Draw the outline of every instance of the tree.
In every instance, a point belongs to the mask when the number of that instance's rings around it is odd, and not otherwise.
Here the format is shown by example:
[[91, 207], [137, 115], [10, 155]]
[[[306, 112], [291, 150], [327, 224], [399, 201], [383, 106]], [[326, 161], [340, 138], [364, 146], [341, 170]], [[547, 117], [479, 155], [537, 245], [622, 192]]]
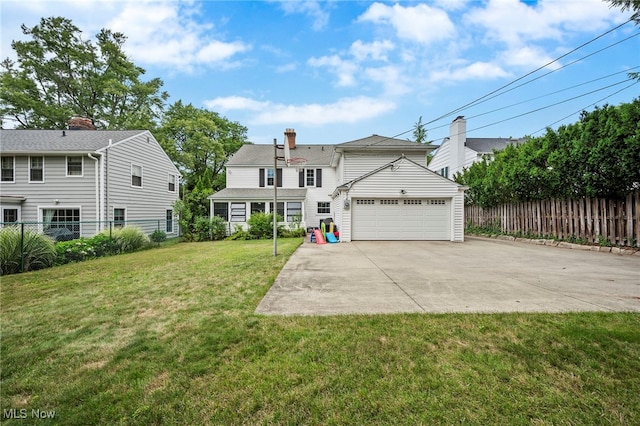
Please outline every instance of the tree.
[[21, 27], [24, 34], [32, 38], [28, 41], [13, 41], [12, 46], [17, 56], [17, 63], [8, 58], [0, 63], [0, 114], [3, 120], [16, 120], [17, 128], [40, 129], [58, 129], [65, 128], [69, 119], [76, 115], [90, 118], [97, 128], [112, 129], [153, 129], [168, 97], [167, 92], [160, 92], [163, 82], [157, 78], [144, 82], [139, 79], [146, 71], [128, 60], [122, 49], [126, 39], [124, 34], [103, 29], [97, 34], [95, 43], [83, 40], [81, 32], [69, 19], [59, 17], [44, 18], [33, 28]]
[[211, 184], [209, 189], [218, 190], [224, 188], [224, 167], [229, 157], [239, 149], [243, 144], [248, 143], [246, 134], [247, 128], [236, 122], [231, 121], [214, 112], [204, 109], [196, 108], [190, 104], [185, 105], [180, 100], [169, 108], [165, 114], [159, 132], [159, 140], [164, 149], [180, 170], [183, 175], [186, 190], [190, 191], [194, 189], [201, 178], [206, 177]]
[[417, 143], [424, 144], [422, 143], [427, 143], [426, 139], [427, 137], [427, 131], [423, 124], [422, 123], [422, 116], [420, 116], [418, 121], [414, 126], [413, 134], [414, 140]]

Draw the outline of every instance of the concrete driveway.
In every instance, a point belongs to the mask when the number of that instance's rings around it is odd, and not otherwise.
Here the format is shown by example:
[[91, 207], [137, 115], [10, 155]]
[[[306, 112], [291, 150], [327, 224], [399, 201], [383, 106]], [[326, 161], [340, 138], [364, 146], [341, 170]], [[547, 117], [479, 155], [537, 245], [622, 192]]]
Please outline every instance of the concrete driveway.
[[584, 251], [506, 241], [469, 238], [464, 243], [411, 241], [399, 242], [368, 241], [320, 245], [306, 242], [293, 254], [256, 310], [257, 313], [283, 315], [324, 315], [370, 313], [518, 312], [617, 311], [640, 311], [640, 256]]

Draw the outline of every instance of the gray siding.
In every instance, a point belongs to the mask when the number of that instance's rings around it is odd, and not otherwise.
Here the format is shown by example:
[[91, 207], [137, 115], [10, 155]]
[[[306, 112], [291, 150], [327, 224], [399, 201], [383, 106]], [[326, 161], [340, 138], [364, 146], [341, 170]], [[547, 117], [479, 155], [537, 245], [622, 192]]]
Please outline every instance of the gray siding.
[[[80, 209], [81, 221], [96, 222], [96, 182], [95, 178], [96, 162], [84, 154], [83, 159], [83, 176], [66, 176], [66, 156], [62, 155], [50, 156], [44, 155], [44, 182], [29, 182], [29, 155], [23, 155], [15, 156], [15, 167], [14, 171], [15, 183], [9, 183], [3, 182], [0, 186], [0, 191], [3, 196], [21, 196], [26, 198], [21, 207], [21, 221], [38, 222], [42, 221], [42, 209], [47, 208], [64, 209]], [[95, 234], [96, 230], [96, 223], [86, 223], [81, 225], [81, 235], [88, 236]]]
[[[103, 150], [106, 159], [105, 176], [106, 174], [105, 218], [113, 221], [113, 208], [125, 208], [126, 221], [145, 221], [154, 220], [159, 221], [160, 229], [165, 231], [164, 224], [166, 210], [173, 210], [173, 204], [178, 198], [178, 172], [164, 151], [150, 134], [143, 133], [135, 137], [115, 144]], [[142, 166], [142, 187], [132, 186], [132, 165]], [[176, 192], [169, 192], [168, 186], [169, 173], [176, 175]], [[158, 224], [140, 222], [139, 226], [146, 232], [151, 232], [158, 227]], [[177, 233], [177, 223], [174, 219], [173, 233]]]

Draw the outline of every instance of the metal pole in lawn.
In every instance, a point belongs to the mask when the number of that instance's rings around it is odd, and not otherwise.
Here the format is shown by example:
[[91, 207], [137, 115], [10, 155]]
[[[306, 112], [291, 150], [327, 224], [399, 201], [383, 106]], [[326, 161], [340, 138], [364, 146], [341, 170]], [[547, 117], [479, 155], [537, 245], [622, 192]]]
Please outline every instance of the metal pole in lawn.
[[278, 185], [277, 176], [277, 169], [278, 153], [277, 140], [275, 137], [273, 141], [274, 147], [274, 179], [273, 183], [274, 191], [274, 198], [272, 214], [273, 220], [273, 257], [277, 256], [277, 189]]

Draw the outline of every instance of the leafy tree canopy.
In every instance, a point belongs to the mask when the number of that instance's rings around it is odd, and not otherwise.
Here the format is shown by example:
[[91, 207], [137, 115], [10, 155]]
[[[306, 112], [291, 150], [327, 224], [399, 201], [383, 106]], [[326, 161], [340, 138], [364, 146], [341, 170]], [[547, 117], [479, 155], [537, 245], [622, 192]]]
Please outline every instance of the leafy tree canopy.
[[81, 31], [68, 19], [60, 17], [42, 18], [40, 23], [31, 29], [22, 24], [22, 32], [32, 39], [28, 41], [13, 41], [12, 46], [17, 56], [17, 63], [7, 58], [0, 63], [0, 114], [3, 120], [15, 120], [17, 128], [34, 129], [58, 129], [65, 128], [69, 119], [76, 115], [90, 118], [99, 129], [153, 129], [156, 121], [161, 113], [168, 93], [159, 91], [164, 82], [157, 78], [144, 82], [140, 78], [146, 71], [128, 60], [122, 49], [126, 39], [124, 34], [103, 29], [97, 34], [95, 43], [83, 40]]
[[[224, 166], [229, 157], [239, 149], [243, 144], [247, 143], [247, 128], [236, 122], [231, 121], [214, 112], [204, 109], [195, 107], [190, 104], [186, 105], [179, 101], [169, 107], [164, 116], [158, 133], [160, 142], [164, 149], [181, 171], [186, 184], [186, 189], [190, 191], [195, 188], [201, 178], [210, 184], [209, 189], [218, 190], [225, 187]], [[202, 182], [198, 189], [202, 189]]]
[[486, 159], [473, 165], [455, 178], [458, 182], [468, 186], [467, 202], [485, 207], [506, 203], [512, 203], [549, 198], [579, 198], [584, 197], [621, 198], [640, 188], [640, 97], [631, 103], [612, 106], [597, 107], [591, 112], [583, 112], [578, 123], [560, 127], [556, 132], [549, 128], [544, 136], [530, 139], [522, 145], [508, 147], [496, 153], [494, 161], [490, 162]]

